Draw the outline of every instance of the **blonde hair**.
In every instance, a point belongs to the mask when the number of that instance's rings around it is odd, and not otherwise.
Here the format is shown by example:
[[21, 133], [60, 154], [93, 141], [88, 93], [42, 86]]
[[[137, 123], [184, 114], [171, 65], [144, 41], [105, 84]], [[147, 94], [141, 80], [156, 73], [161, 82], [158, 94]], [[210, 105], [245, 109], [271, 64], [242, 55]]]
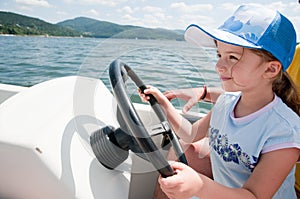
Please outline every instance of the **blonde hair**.
[[[295, 112], [300, 116], [300, 97], [298, 94], [299, 92], [297, 87], [287, 72], [281, 70], [278, 74], [273, 82], [272, 88], [273, 92], [282, 99], [285, 104], [286, 104]], [[268, 62], [277, 60], [278, 61], [272, 54], [264, 50], [251, 49], [251, 51], [258, 55], [262, 57], [264, 61]]]

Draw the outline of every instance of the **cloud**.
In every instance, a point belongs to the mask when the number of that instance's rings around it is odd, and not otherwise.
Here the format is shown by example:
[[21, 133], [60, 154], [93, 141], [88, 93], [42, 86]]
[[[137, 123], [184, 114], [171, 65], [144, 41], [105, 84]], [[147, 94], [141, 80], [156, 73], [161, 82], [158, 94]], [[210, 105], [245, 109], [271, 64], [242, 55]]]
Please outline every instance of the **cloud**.
[[220, 7], [222, 8], [222, 9], [227, 11], [231, 14], [237, 9], [239, 5], [232, 3], [223, 3], [223, 5], [222, 3]]
[[56, 14], [62, 16], [67, 16], [69, 14], [67, 12], [61, 11], [56, 11]]
[[153, 6], [136, 7], [132, 7], [126, 6], [119, 9], [118, 8], [118, 13], [122, 14], [121, 18], [123, 24], [131, 24], [133, 25], [147, 27], [151, 28], [164, 27], [166, 23], [167, 24], [170, 19], [170, 16], [165, 16], [165, 12], [162, 8]]
[[138, 26], [143, 26], [144, 24], [141, 20], [140, 18], [136, 18], [129, 14], [126, 14], [121, 17], [123, 24], [127, 24], [128, 26], [128, 24]]
[[209, 27], [213, 27], [217, 26], [214, 24], [216, 23], [213, 18], [208, 16], [202, 15], [196, 15], [196, 16], [192, 14], [185, 14], [187, 15], [182, 15], [182, 16], [176, 19], [176, 23], [173, 24], [173, 28], [176, 29], [185, 29], [188, 25], [193, 24], [202, 25], [200, 26]]
[[[165, 10], [159, 7], [151, 6], [145, 6], [139, 9], [141, 12], [138, 14], [141, 22], [148, 25], [147, 26], [147, 27], [154, 28], [162, 27], [166, 27], [166, 25], [170, 25], [170, 19], [173, 17], [166, 15]], [[142, 25], [141, 23], [140, 25]], [[144, 24], [143, 26], [145, 26]]]
[[91, 10], [87, 11], [87, 15], [88, 14], [95, 16], [99, 16], [99, 13], [94, 9], [89, 9]]
[[128, 14], [127, 14], [123, 16], [122, 19], [130, 21], [134, 21], [139, 19], [135, 18], [132, 16]]
[[163, 28], [167, 26], [165, 25], [170, 25], [170, 16], [167, 16], [163, 13], [155, 12], [157, 13], [145, 14], [143, 17], [143, 21], [148, 24], [149, 24], [149, 27], [156, 28], [161, 27], [159, 28]]
[[126, 6], [120, 9], [118, 9], [118, 12], [122, 13], [131, 14], [134, 12], [132, 8], [128, 6]]
[[89, 5], [101, 5], [105, 6], [114, 7], [128, 0], [64, 0], [64, 2], [71, 4]]
[[175, 21], [173, 19], [171, 25], [173, 29], [184, 29], [189, 25], [193, 23], [196, 24], [201, 24], [205, 26], [214, 26], [214, 18], [213, 18], [216, 8], [217, 7], [212, 4], [207, 3], [205, 4], [197, 3], [199, 4], [187, 4], [184, 2], [179, 2], [175, 3], [171, 3], [170, 8], [176, 12], [176, 17], [174, 17]]
[[[169, 20], [167, 16], [166, 16], [162, 13], [154, 13], [150, 14], [146, 13], [141, 17], [135, 17], [129, 14], [126, 14], [121, 17], [123, 25], [124, 24], [130, 24], [132, 25], [145, 27], [152, 28], [164, 27], [164, 25], [165, 25], [163, 21], [167, 21], [165, 22], [166, 24]], [[144, 25], [147, 24], [146, 26]]]
[[26, 6], [32, 6], [47, 7], [53, 7], [53, 6], [49, 4], [46, 0], [15, 0], [17, 4], [20, 4]]
[[212, 10], [213, 9], [213, 5], [211, 4], [198, 4], [188, 5], [183, 2], [180, 2], [176, 3], [172, 3], [170, 7], [181, 11], [181, 12], [186, 13], [203, 12], [203, 11], [207, 12]]
[[163, 12], [163, 9], [158, 7], [148, 6], [146, 6], [141, 9], [144, 11], [150, 13]]

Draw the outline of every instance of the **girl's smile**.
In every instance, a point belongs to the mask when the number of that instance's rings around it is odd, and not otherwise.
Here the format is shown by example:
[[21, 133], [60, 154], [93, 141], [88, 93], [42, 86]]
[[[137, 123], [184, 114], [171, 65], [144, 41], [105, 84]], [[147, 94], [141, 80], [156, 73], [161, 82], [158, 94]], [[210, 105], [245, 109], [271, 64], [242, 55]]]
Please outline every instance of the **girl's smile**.
[[220, 80], [223, 81], [227, 81], [233, 79], [230, 77], [220, 75]]

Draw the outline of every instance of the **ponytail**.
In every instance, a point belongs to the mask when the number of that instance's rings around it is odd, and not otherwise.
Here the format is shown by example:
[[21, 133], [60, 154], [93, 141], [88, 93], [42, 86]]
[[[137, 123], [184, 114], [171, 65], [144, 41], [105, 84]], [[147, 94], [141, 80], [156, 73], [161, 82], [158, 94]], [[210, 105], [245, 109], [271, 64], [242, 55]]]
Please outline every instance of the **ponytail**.
[[273, 92], [282, 99], [285, 104], [286, 104], [295, 112], [300, 116], [300, 98], [299, 91], [296, 85], [291, 78], [287, 72], [285, 72], [281, 71], [278, 75], [276, 79], [273, 83], [272, 90], [273, 88]]

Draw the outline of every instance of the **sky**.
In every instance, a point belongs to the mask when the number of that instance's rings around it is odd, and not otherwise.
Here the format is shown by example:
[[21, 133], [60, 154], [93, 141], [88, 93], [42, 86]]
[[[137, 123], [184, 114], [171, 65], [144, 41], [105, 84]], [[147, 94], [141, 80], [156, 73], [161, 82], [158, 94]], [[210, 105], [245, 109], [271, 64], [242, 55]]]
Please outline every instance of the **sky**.
[[186, 1], [178, 0], [93, 0], [0, 0], [0, 10], [12, 12], [40, 19], [50, 23], [57, 23], [65, 20], [83, 16], [103, 21], [107, 21], [122, 25], [135, 25], [150, 28], [180, 29], [184, 30], [189, 24], [194, 23], [210, 27], [217, 27], [234, 12], [239, 5], [246, 3], [251, 3], [262, 4], [273, 9], [277, 9], [283, 14], [291, 20], [295, 27], [298, 36], [297, 41], [300, 41], [300, 0], [285, 0], [281, 1], [267, 0], [254, 0], [250, 1], [244, 0], [188, 0]]

